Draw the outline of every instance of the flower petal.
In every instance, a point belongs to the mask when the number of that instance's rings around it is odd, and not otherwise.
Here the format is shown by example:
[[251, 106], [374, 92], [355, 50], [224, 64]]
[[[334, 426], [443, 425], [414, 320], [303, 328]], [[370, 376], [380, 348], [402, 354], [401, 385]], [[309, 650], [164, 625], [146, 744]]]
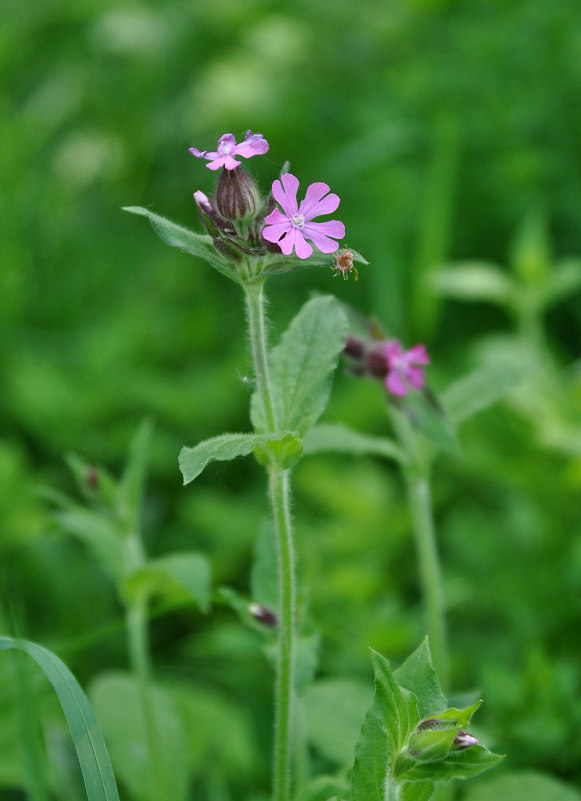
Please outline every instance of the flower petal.
[[426, 364], [430, 364], [430, 358], [423, 344], [419, 344], [406, 351], [405, 356], [406, 360], [410, 363]]
[[403, 397], [403, 396], [407, 395], [408, 389], [400, 374], [396, 371], [390, 371], [385, 380], [385, 385], [388, 391], [397, 396]]
[[315, 230], [311, 230], [311, 224], [307, 230], [307, 226], [304, 227], [302, 233], [313, 242], [317, 249], [324, 253], [333, 253], [337, 251], [339, 246], [337, 242], [333, 239], [329, 238], [320, 232]]
[[250, 131], [248, 131], [244, 141], [235, 147], [235, 153], [246, 158], [266, 153], [269, 149], [269, 143], [264, 139], [263, 135], [258, 133], [254, 134]]
[[309, 231], [314, 230], [319, 233], [335, 238], [340, 239], [344, 238], [345, 234], [345, 228], [342, 222], [335, 220], [329, 220], [331, 221], [319, 222], [307, 222], [303, 227], [303, 231]]
[[223, 160], [224, 167], [228, 170], [233, 170], [242, 163], [232, 157], [234, 156], [227, 154]]
[[207, 168], [213, 170], [217, 170], [221, 167], [224, 166], [226, 157], [220, 155], [220, 157], [210, 162], [206, 166]]
[[406, 369], [405, 374], [405, 378], [414, 389], [420, 389], [424, 386], [425, 380], [425, 371], [420, 367], [415, 367], [411, 366]]
[[272, 225], [268, 225], [263, 228], [262, 233], [263, 238], [270, 242], [277, 243], [284, 235], [289, 233], [292, 230], [294, 230], [288, 220], [284, 219], [284, 221]]
[[311, 219], [319, 214], [314, 210], [321, 200], [330, 189], [326, 183], [322, 182], [315, 182], [309, 186], [306, 192], [304, 200], [301, 202], [299, 212], [307, 219]]
[[289, 173], [285, 173], [281, 177], [280, 181], [284, 191], [282, 198], [276, 196], [273, 183], [273, 194], [275, 198], [280, 204], [287, 215], [291, 217], [298, 215], [298, 209], [296, 197], [299, 185], [298, 179], [293, 175]]
[[267, 225], [271, 225], [284, 222], [285, 220], [288, 225], [292, 224], [286, 216], [282, 214], [278, 208], [275, 208], [270, 214], [266, 216], [264, 221]]
[[226, 133], [221, 136], [219, 140], [218, 147], [218, 151], [222, 154], [231, 152], [236, 145], [236, 141], [234, 135], [230, 133]]
[[300, 230], [295, 228], [294, 230], [295, 234], [295, 247], [296, 255], [301, 259], [305, 259], [311, 256], [313, 252], [313, 249], [310, 244], [307, 243], [303, 234]]

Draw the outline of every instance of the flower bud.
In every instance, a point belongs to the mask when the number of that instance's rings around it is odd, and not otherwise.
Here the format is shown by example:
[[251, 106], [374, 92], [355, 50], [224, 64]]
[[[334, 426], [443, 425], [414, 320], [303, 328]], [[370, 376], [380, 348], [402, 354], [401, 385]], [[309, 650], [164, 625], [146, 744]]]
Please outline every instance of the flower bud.
[[194, 194], [194, 198], [204, 226], [212, 238], [216, 238], [224, 234], [230, 235], [236, 233], [229, 222], [220, 215], [206, 194], [197, 190]]
[[261, 604], [254, 602], [249, 604], [248, 611], [256, 621], [270, 628], [275, 628], [277, 625], [277, 615], [273, 610]]
[[464, 730], [459, 730], [454, 740], [454, 746], [455, 750], [462, 750], [474, 745], [478, 744], [478, 739]]
[[259, 209], [261, 200], [257, 184], [252, 177], [241, 168], [231, 170], [223, 169], [218, 181], [216, 192], [216, 203], [219, 213], [226, 219], [241, 222], [253, 218]]

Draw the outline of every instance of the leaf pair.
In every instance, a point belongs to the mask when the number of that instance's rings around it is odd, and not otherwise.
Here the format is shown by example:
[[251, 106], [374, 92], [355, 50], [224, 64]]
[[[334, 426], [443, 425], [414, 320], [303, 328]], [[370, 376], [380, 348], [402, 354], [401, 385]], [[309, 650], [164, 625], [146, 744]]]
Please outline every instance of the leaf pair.
[[223, 461], [256, 452], [260, 462], [272, 458], [284, 468], [291, 466], [302, 454], [301, 437], [305, 435], [324, 411], [329, 398], [333, 372], [344, 346], [347, 322], [339, 303], [329, 295], [308, 301], [291, 323], [278, 345], [273, 348], [269, 356], [270, 385], [278, 431], [268, 432], [261, 399], [256, 391], [251, 400], [251, 418], [257, 433], [249, 434], [226, 434], [205, 441], [193, 448], [184, 447], [180, 454], [179, 462], [185, 485], [195, 479], [211, 460]]

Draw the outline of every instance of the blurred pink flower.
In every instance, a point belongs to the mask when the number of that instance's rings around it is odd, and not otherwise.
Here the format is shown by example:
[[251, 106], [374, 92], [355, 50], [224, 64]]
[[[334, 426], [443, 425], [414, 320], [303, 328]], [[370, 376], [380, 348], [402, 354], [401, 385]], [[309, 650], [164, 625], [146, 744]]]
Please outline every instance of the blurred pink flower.
[[254, 134], [249, 130], [246, 134], [243, 142], [237, 144], [233, 134], [227, 133], [220, 137], [217, 152], [201, 151], [194, 147], [188, 149], [194, 156], [207, 159], [210, 163], [205, 166], [212, 170], [216, 170], [223, 166], [228, 170], [233, 170], [242, 163], [233, 157], [240, 156], [247, 158], [266, 153], [269, 148], [268, 142], [264, 139], [263, 135], [258, 133]]
[[313, 248], [306, 242], [307, 238], [323, 253], [332, 253], [338, 249], [338, 243], [331, 238], [342, 239], [346, 233], [342, 222], [335, 220], [319, 223], [312, 222], [314, 217], [334, 212], [339, 207], [340, 199], [337, 194], [329, 193], [329, 186], [322, 182], [312, 183], [307, 190], [304, 199], [297, 208], [297, 191], [300, 183], [294, 175], [286, 173], [272, 183], [273, 196], [283, 209], [284, 214], [277, 208], [265, 218], [266, 225], [261, 234], [268, 242], [277, 243], [285, 255], [290, 255], [294, 247], [298, 258], [307, 259], [313, 252]]
[[390, 393], [397, 396], [406, 396], [410, 387], [419, 390], [425, 385], [425, 372], [423, 368], [414, 365], [425, 365], [430, 363], [430, 358], [423, 344], [417, 345], [405, 352], [398, 340], [393, 340], [382, 346], [387, 363], [387, 374], [385, 378], [385, 386]]

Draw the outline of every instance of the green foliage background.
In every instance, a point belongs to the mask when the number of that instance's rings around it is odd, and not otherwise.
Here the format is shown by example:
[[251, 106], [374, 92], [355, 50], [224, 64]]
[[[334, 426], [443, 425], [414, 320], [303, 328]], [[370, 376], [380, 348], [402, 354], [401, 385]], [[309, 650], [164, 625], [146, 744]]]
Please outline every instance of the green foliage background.
[[[146, 545], [153, 555], [189, 547], [209, 554], [216, 584], [228, 583], [247, 593], [253, 546], [265, 508], [263, 473], [251, 461], [213, 466], [193, 486], [183, 490], [176, 462], [179, 448], [227, 431], [248, 431], [249, 368], [240, 291], [201, 263], [162, 244], [141, 220], [120, 213], [123, 205], [144, 205], [189, 226], [198, 226], [192, 192], [212, 189], [212, 175], [186, 148], [211, 148], [222, 132], [262, 131], [271, 144], [269, 154], [248, 164], [266, 190], [287, 158], [303, 183], [324, 179], [340, 196], [348, 243], [370, 260], [357, 283], [340, 281], [324, 270], [284, 275], [270, 281], [274, 339], [313, 290], [331, 292], [379, 320], [409, 345], [423, 340], [431, 353], [430, 381], [436, 393], [483, 360], [534, 342], [535, 331], [517, 330], [511, 315], [487, 303], [444, 300], [429, 289], [440, 264], [458, 261], [509, 263], [516, 236], [530, 220], [545, 232], [554, 260], [581, 255], [581, 25], [577, 0], [405, 0], [283, 4], [267, 0], [124, 2], [117, 0], [4, 0], [0, 36], [1, 194], [0, 347], [0, 571], [3, 624], [57, 651], [86, 687], [106, 669], [127, 667], [122, 619], [111, 585], [80, 546], [60, 537], [39, 486], [74, 492], [62, 455], [72, 450], [119, 473], [133, 434], [144, 415], [156, 423], [145, 517]], [[543, 316], [542, 363], [523, 391], [472, 420], [462, 431], [463, 458], [439, 460], [433, 487], [448, 603], [454, 688], [483, 694], [479, 723], [490, 747], [508, 754], [509, 768], [542, 769], [574, 784], [581, 779], [580, 585], [581, 387], [579, 378], [580, 294], [576, 290]], [[370, 684], [369, 645], [397, 662], [416, 646], [424, 632], [408, 515], [397, 474], [382, 461], [332, 456], [307, 458], [296, 471], [295, 519], [306, 596], [321, 633], [320, 676], [337, 681], [354, 677]], [[254, 634], [243, 631], [231, 612], [218, 606], [208, 617], [186, 607], [153, 621], [154, 657], [159, 681], [192, 683], [208, 730], [189, 746], [196, 799], [251, 798], [249, 787], [269, 787], [271, 675]], [[326, 418], [382, 435], [388, 432], [381, 389], [339, 372]], [[7, 667], [0, 666], [0, 798], [20, 785]], [[54, 761], [63, 749], [62, 723], [39, 688], [43, 731]], [[315, 766], [332, 771], [339, 750], [313, 734]]]

